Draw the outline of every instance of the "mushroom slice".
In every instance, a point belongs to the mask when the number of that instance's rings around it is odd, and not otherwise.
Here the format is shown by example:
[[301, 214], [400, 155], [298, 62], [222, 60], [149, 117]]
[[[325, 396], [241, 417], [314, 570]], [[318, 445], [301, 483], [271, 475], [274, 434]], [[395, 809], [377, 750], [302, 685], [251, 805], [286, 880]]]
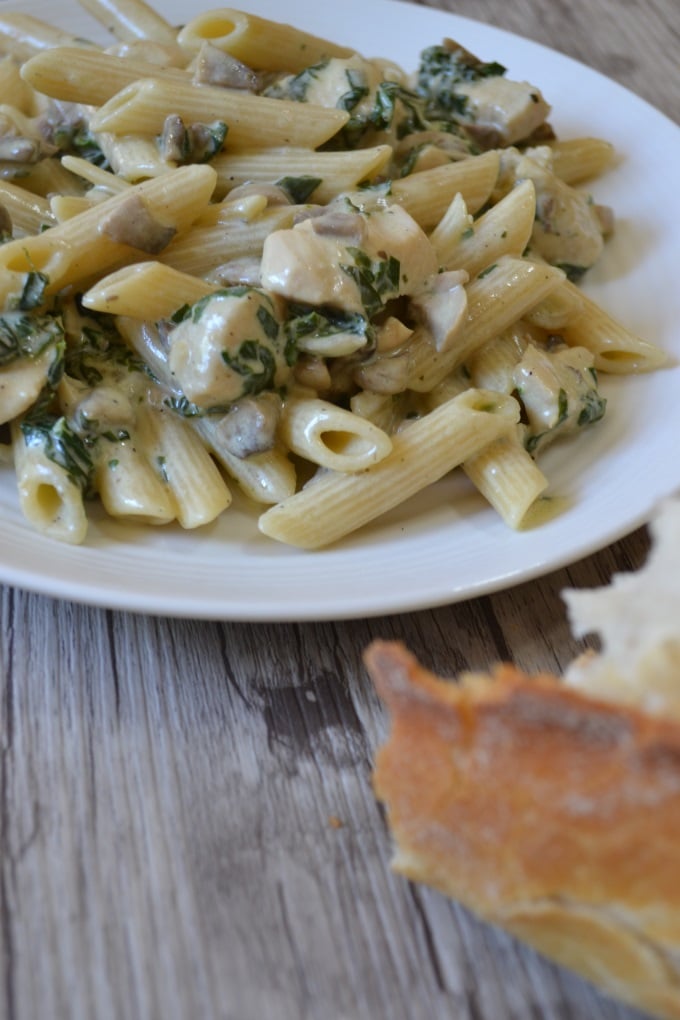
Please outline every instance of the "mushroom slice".
[[158, 254], [164, 250], [176, 234], [176, 228], [164, 225], [154, 218], [140, 196], [135, 194], [129, 196], [102, 219], [99, 225], [99, 231], [116, 243], [124, 244], [149, 254]]

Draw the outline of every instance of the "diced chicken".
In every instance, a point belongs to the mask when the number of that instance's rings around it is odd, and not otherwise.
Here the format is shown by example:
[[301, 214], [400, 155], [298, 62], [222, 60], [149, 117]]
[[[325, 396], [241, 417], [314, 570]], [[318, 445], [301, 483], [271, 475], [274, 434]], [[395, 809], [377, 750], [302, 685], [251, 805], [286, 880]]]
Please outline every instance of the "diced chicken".
[[469, 82], [456, 83], [456, 94], [466, 97], [465, 115], [472, 123], [474, 130], [493, 134], [495, 140], [492, 144], [507, 146], [528, 138], [544, 123], [550, 111], [550, 107], [536, 87], [527, 82], [517, 82], [498, 75], [494, 75]]
[[366, 315], [366, 294], [357, 278], [361, 275], [361, 265], [365, 262], [366, 279], [377, 277], [390, 258], [396, 266], [396, 279], [381, 279], [374, 288], [383, 301], [402, 295], [415, 293], [439, 268], [433, 246], [421, 228], [405, 210], [398, 206], [392, 206], [368, 214], [354, 213], [353, 241], [361, 237], [360, 243], [349, 244], [347, 239], [348, 221], [343, 219], [342, 229], [326, 231], [325, 227], [318, 227], [325, 217], [306, 220], [291, 229], [273, 232], [265, 241], [262, 260], [262, 283], [264, 287], [291, 300], [310, 305], [327, 305]]
[[205, 408], [227, 406], [243, 397], [279, 387], [285, 383], [291, 372], [284, 355], [285, 343], [282, 334], [278, 309], [267, 294], [252, 288], [235, 288], [230, 291], [219, 292], [194, 307], [192, 313], [170, 333], [169, 367], [177, 384], [188, 399]]
[[427, 287], [411, 298], [411, 305], [417, 316], [425, 325], [432, 338], [436, 351], [443, 351], [449, 348], [464, 321], [467, 308], [467, 296], [464, 285], [468, 278], [467, 273], [460, 271], [449, 271], [437, 275], [430, 281]]
[[596, 262], [604, 247], [602, 224], [597, 208], [588, 198], [555, 176], [550, 167], [548, 148], [532, 150], [531, 156], [521, 154], [517, 149], [510, 149], [502, 154], [497, 194], [509, 191], [516, 183], [528, 179], [533, 182], [536, 192], [536, 216], [530, 246], [549, 263], [571, 269], [584, 271]]
[[598, 393], [596, 377], [593, 368], [593, 354], [583, 348], [562, 346], [550, 351], [529, 343], [513, 374], [513, 379], [528, 420], [528, 449], [534, 450], [560, 435], [572, 432], [601, 418], [605, 412], [606, 402]]

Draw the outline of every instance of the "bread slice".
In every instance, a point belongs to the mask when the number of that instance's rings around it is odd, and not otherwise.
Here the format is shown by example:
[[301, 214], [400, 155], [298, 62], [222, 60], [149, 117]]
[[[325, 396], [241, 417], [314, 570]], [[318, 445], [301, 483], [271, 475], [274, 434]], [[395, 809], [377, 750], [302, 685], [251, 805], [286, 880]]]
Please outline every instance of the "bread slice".
[[[645, 569], [599, 591], [601, 603], [593, 614], [613, 648], [579, 662], [566, 680], [547, 675], [530, 677], [509, 665], [499, 665], [488, 674], [467, 674], [454, 683], [427, 672], [401, 644], [376, 641], [365, 651], [365, 663], [391, 718], [391, 733], [377, 756], [374, 778], [376, 794], [385, 804], [396, 847], [393, 867], [410, 879], [424, 882], [459, 900], [489, 922], [500, 925], [551, 958], [583, 975], [616, 997], [661, 1017], [680, 1018], [680, 716], [680, 665], [674, 657], [680, 633], [680, 588], [675, 589], [675, 612], [665, 613], [670, 626], [657, 627], [659, 615], [650, 614], [656, 638], [634, 640], [636, 612], [625, 615], [619, 593], [628, 587], [638, 599], [651, 598], [673, 557], [664, 540], [654, 548]], [[680, 535], [669, 520], [680, 522], [680, 502], [667, 505], [653, 533]], [[618, 655], [618, 640], [627, 645], [627, 657]], [[571, 601], [572, 617], [576, 614], [581, 592]], [[581, 603], [592, 608], [593, 592]], [[617, 702], [617, 678], [624, 695]], [[611, 618], [603, 607], [611, 600]]]

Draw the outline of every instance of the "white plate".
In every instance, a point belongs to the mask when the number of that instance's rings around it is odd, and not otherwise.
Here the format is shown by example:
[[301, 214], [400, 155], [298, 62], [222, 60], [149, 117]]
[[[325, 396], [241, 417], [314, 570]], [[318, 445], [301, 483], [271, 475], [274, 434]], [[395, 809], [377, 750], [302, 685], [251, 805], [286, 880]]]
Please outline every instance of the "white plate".
[[[563, 497], [568, 506], [560, 516], [529, 532], [512, 534], [460, 479], [448, 478], [335, 548], [310, 554], [275, 544], [258, 534], [255, 514], [242, 504], [231, 509], [220, 522], [198, 533], [125, 527], [97, 517], [84, 547], [65, 547], [35, 534], [20, 517], [11, 470], [0, 471], [0, 580], [59, 597], [112, 607], [171, 615], [256, 621], [346, 618], [423, 608], [488, 593], [543, 574], [597, 550], [643, 523], [657, 501], [680, 486], [680, 373], [674, 368], [647, 376], [603, 381], [610, 408], [604, 421], [576, 443], [551, 449], [542, 463], [551, 479], [551, 493]], [[677, 281], [677, 233], [680, 212], [676, 179], [680, 133], [674, 124], [637, 97], [584, 66], [536, 44], [464, 18], [388, 0], [347, 0], [332, 6], [313, 0], [288, 0], [285, 20], [377, 55], [387, 55], [413, 70], [421, 49], [450, 35], [485, 59], [506, 64], [509, 77], [531, 80], [554, 106], [551, 121], [561, 136], [596, 135], [609, 139], [625, 157], [620, 166], [593, 186], [597, 200], [615, 206], [618, 228], [599, 267], [589, 275], [587, 290], [635, 331], [680, 356], [680, 288]], [[100, 39], [95, 25], [74, 0], [50, 0], [48, 17], [66, 29]], [[160, 9], [176, 24], [186, 17], [186, 0], [161, 0]], [[248, 0], [249, 10], [280, 19], [280, 0]], [[4, 6], [45, 16], [45, 0], [25, 0]], [[219, 4], [200, 1], [191, 11]]]

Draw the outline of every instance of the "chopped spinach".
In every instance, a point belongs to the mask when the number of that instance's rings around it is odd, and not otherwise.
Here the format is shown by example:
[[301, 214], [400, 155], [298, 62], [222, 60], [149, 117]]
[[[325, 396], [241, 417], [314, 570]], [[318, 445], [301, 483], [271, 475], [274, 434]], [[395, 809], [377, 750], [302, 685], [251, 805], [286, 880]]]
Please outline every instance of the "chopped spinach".
[[0, 366], [6, 365], [19, 358], [25, 357], [32, 358], [38, 357], [50, 344], [63, 344], [64, 331], [61, 319], [55, 316], [28, 314], [17, 311], [4, 313], [0, 318]]
[[397, 295], [399, 291], [400, 273], [400, 261], [392, 255], [384, 259], [372, 260], [362, 249], [348, 246], [347, 251], [354, 260], [354, 264], [341, 264], [340, 268], [353, 279], [358, 287], [367, 318], [371, 319], [383, 308], [386, 300]]
[[21, 421], [21, 431], [27, 446], [41, 445], [48, 459], [65, 470], [71, 482], [78, 487], [85, 497], [93, 495], [93, 481], [94, 469], [89, 443], [75, 433], [64, 417], [48, 413], [41, 407], [37, 406]]
[[243, 395], [255, 395], [265, 390], [274, 388], [274, 381], [276, 373], [276, 359], [270, 348], [262, 344], [257, 339], [247, 339], [242, 342], [235, 354], [226, 350], [222, 350], [222, 358], [228, 367], [243, 378]]
[[304, 204], [316, 189], [322, 182], [322, 178], [315, 177], [310, 175], [296, 176], [298, 177], [288, 176], [279, 179], [274, 183], [286, 192], [294, 204]]

